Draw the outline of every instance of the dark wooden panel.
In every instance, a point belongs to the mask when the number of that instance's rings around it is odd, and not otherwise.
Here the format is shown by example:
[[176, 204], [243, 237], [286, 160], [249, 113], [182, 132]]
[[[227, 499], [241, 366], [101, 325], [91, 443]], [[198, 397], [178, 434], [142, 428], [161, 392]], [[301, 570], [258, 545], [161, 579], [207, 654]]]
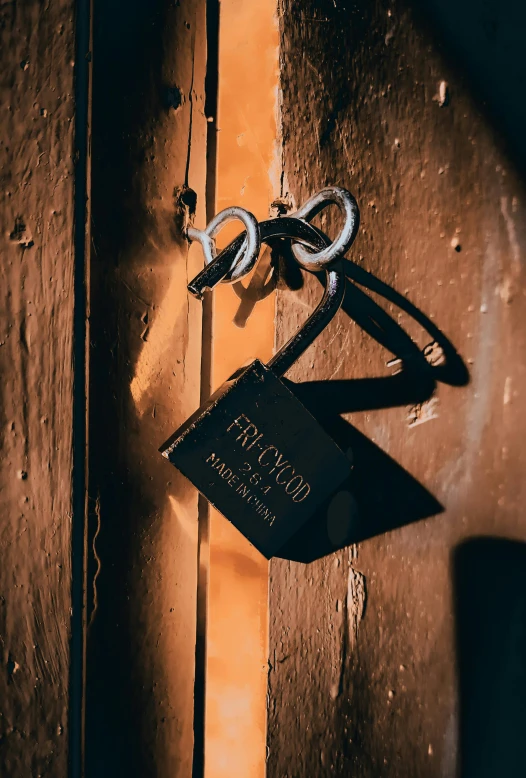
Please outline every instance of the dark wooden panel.
[[101, 1], [94, 8], [92, 335], [90, 400], [90, 562], [86, 745], [89, 776], [190, 776], [192, 763], [197, 569], [197, 493], [158, 452], [158, 448], [199, 404], [202, 305], [188, 296], [185, 285], [203, 264], [199, 246], [190, 250], [182, 235], [183, 222], [196, 203], [179, 196], [186, 185], [197, 194], [197, 224], [205, 224], [206, 122], [204, 114], [204, 83], [206, 62], [205, 3], [199, 0], [120, 3]]
[[45, 4], [31, 0], [21, 3], [3, 3], [0, 8], [0, 89], [2, 110], [0, 128], [1, 229], [0, 388], [1, 443], [0, 610], [0, 774], [20, 778], [46, 775], [67, 776], [68, 766], [71, 595], [72, 579], [72, 483], [74, 255], [74, 147], [75, 3], [70, 0], [54, 0]]
[[[410, 777], [496, 774], [499, 754], [510, 776], [525, 773], [514, 735], [498, 724], [515, 712], [515, 723], [524, 728], [524, 633], [526, 622], [520, 568], [526, 537], [524, 513], [526, 332], [523, 259], [525, 239], [524, 189], [514, 168], [515, 149], [507, 154], [495, 128], [520, 121], [520, 115], [495, 116], [478, 103], [485, 85], [464, 77], [458, 58], [440, 43], [448, 29], [429, 23], [422, 3], [417, 15], [400, 2], [284, 2], [281, 7], [284, 195], [290, 192], [298, 204], [327, 183], [343, 184], [358, 197], [363, 223], [350, 258], [408, 298], [428, 319], [428, 333], [406, 312], [376, 294], [375, 299], [413, 338], [421, 351], [444, 333], [462, 357], [470, 378], [465, 387], [462, 363], [435, 346], [425, 351], [431, 368], [422, 384], [416, 371], [389, 379], [401, 365], [389, 366], [392, 354], [367, 335], [343, 312], [290, 373], [295, 380], [321, 382], [303, 388], [302, 396], [343, 447], [354, 446], [360, 498], [323, 516], [325, 537], [333, 541], [334, 553], [309, 564], [279, 559], [271, 564], [268, 778], [340, 775]], [[278, 306], [279, 343], [285, 340], [319, 294], [319, 284], [310, 277], [300, 291], [281, 290]], [[474, 30], [488, 54], [508, 46], [512, 8], [503, 3], [493, 8], [487, 34], [482, 12], [473, 17]], [[483, 705], [494, 727], [468, 713]], [[359, 314], [359, 298], [348, 297], [349, 312]], [[383, 528], [393, 529], [355, 545], [351, 543]], [[479, 642], [465, 626], [472, 603], [472, 626]], [[331, 215], [324, 224], [331, 234], [338, 220]], [[433, 497], [446, 509], [429, 511]], [[519, 62], [521, 51], [499, 58]], [[428, 379], [437, 380], [436, 392], [430, 397]], [[508, 76], [518, 85], [519, 64]], [[482, 549], [471, 538], [488, 536]], [[361, 384], [357, 378], [388, 378]]]

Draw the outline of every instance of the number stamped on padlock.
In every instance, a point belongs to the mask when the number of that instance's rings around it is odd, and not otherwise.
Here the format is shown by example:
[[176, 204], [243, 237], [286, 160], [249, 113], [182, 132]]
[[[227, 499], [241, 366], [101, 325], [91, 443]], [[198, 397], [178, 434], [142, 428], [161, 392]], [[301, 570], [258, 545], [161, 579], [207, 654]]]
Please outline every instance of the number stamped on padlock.
[[247, 367], [241, 369], [214, 394], [161, 448], [162, 454], [184, 474], [226, 518], [230, 520], [267, 558], [273, 556], [350, 473], [350, 462], [285, 384], [265, 365], [257, 359]]

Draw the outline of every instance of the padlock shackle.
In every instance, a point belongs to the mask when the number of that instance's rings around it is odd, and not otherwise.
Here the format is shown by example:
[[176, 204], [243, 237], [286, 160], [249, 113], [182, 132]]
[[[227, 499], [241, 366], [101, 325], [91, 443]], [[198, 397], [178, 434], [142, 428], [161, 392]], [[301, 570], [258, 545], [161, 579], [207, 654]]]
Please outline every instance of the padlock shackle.
[[346, 281], [342, 260], [338, 260], [329, 270], [320, 271], [325, 274], [325, 291], [320, 303], [305, 323], [273, 357], [268, 363], [268, 367], [279, 377], [284, 375], [329, 323], [340, 308], [344, 298]]
[[[344, 298], [346, 281], [342, 258], [332, 264], [330, 268], [319, 271], [325, 275], [325, 292], [317, 307], [298, 332], [294, 334], [269, 361], [268, 366], [277, 377], [283, 376], [330, 322], [341, 306]], [[298, 240], [308, 248], [320, 251], [331, 245], [331, 240], [322, 232], [308, 223], [304, 223], [310, 230], [299, 230]], [[288, 217], [288, 221], [301, 224], [300, 220]], [[286, 217], [274, 221], [285, 221]], [[287, 225], [289, 228], [294, 225]]]
[[[274, 374], [280, 377], [284, 375], [292, 365], [311, 344], [328, 324], [340, 308], [344, 297], [346, 280], [342, 260], [338, 260], [327, 270], [320, 270], [325, 276], [325, 292], [319, 304], [300, 330], [273, 356], [268, 365]], [[301, 243], [311, 249], [319, 251], [331, 245], [331, 240], [322, 232], [312, 225], [292, 217], [282, 217], [264, 221], [259, 224], [261, 241], [266, 242], [274, 238], [289, 238]], [[223, 250], [213, 263], [206, 266], [188, 285], [188, 291], [201, 300], [205, 290], [213, 288], [226, 274], [231, 267], [233, 259], [245, 240], [246, 233], [244, 231]]]

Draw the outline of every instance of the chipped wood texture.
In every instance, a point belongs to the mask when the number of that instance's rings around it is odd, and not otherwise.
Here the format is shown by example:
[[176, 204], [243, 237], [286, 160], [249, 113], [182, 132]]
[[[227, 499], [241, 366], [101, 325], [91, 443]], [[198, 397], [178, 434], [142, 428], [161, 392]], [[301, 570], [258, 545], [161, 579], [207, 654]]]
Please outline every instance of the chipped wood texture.
[[[299, 204], [327, 183], [346, 186], [358, 197], [363, 221], [351, 258], [408, 297], [449, 337], [467, 364], [471, 383], [463, 388], [439, 384], [431, 409], [404, 406], [344, 414], [348, 420], [405, 468], [445, 506], [444, 513], [348, 547], [311, 564], [276, 560], [271, 563], [268, 778], [351, 775], [355, 778], [523, 774], [525, 756], [504, 731], [498, 716], [506, 714], [496, 691], [486, 700], [483, 691], [509, 672], [504, 702], [524, 727], [524, 637], [526, 610], [515, 557], [502, 550], [503, 537], [520, 551], [526, 538], [524, 425], [526, 421], [526, 325], [524, 307], [525, 198], [522, 187], [491, 128], [456, 70], [443, 59], [429, 30], [402, 3], [283, 1], [281, 18], [284, 186]], [[391, 355], [361, 331], [343, 312], [289, 374], [293, 379], [328, 381], [318, 400], [344, 448], [351, 438], [350, 427], [329, 418], [331, 381], [388, 375]], [[284, 342], [319, 296], [319, 284], [309, 278], [301, 291], [281, 291], [278, 303], [278, 342]], [[489, 622], [480, 634], [500, 633], [488, 655], [474, 636], [468, 650], [462, 635], [470, 610]], [[423, 349], [433, 339], [390, 304], [387, 309]], [[491, 536], [480, 555], [468, 539], [479, 534]], [[370, 491], [383, 489], [373, 471], [367, 480]], [[486, 728], [471, 716], [477, 709], [485, 711]], [[474, 548], [475, 563], [471, 565], [461, 548]], [[324, 225], [333, 234], [338, 224], [331, 216]], [[494, 10], [497, 22], [506, 20], [506, 10]], [[499, 617], [499, 598], [510, 620]], [[401, 495], [392, 489], [393, 511]]]
[[197, 493], [177, 471], [162, 459], [157, 449], [199, 404], [202, 305], [188, 296], [185, 285], [203, 264], [199, 248], [189, 250], [181, 231], [186, 212], [177, 195], [186, 184], [197, 193], [196, 224], [205, 224], [206, 121], [204, 115], [204, 80], [206, 63], [205, 4], [201, 0], [144, 2], [138, 0], [123, 7], [121, 2], [94, 3], [93, 204], [92, 308], [98, 312], [92, 323], [90, 462], [91, 525], [87, 697], [87, 774], [95, 776], [190, 776], [192, 763], [197, 567]]
[[0, 773], [19, 778], [67, 774], [70, 652], [73, 368], [73, 241], [74, 23], [73, 2], [56, 0], [43, 6], [40, 2], [4, 3], [0, 9], [0, 80], [3, 111], [0, 141], [1, 215], [2, 235], [0, 339], [2, 468], [0, 478], [2, 501], [0, 591]]

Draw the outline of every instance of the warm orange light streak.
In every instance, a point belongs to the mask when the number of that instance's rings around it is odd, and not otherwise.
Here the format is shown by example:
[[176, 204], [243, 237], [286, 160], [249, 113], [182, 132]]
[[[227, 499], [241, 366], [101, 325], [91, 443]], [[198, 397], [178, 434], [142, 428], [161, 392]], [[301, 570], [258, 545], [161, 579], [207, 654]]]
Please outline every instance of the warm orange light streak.
[[[268, 563], [221, 515], [212, 510], [210, 521], [210, 558], [207, 645], [205, 778], [262, 778], [265, 774], [268, 623]], [[270, 204], [278, 192], [273, 174], [277, 157], [278, 32], [275, 0], [221, 0], [220, 12], [217, 185], [216, 211], [233, 204], [247, 208], [260, 220], [268, 217]], [[274, 340], [274, 294], [258, 303], [244, 330], [232, 324], [240, 302], [230, 286], [221, 285], [214, 294], [212, 376], [212, 387], [216, 387], [245, 362], [256, 357], [266, 360], [272, 355]]]

